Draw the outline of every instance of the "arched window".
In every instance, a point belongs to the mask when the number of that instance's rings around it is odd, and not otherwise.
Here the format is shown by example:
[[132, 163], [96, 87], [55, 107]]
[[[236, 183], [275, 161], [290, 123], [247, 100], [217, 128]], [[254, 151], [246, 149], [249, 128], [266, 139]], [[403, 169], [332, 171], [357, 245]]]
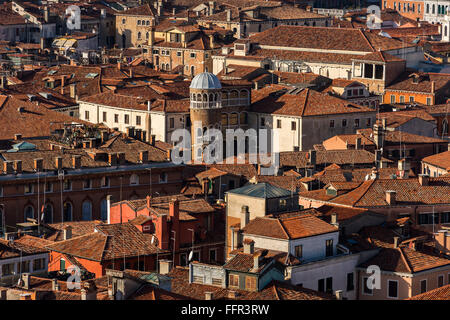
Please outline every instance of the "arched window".
[[63, 208], [64, 217], [64, 221], [72, 221], [73, 217], [73, 208], [71, 203], [69, 202], [65, 202]]
[[209, 96], [209, 100], [210, 102], [214, 101], [214, 94], [210, 93]]
[[149, 24], [150, 26], [150, 21], [148, 19], [146, 22], [147, 27]]
[[195, 73], [195, 66], [191, 66], [191, 75], [193, 76]]
[[102, 199], [101, 202], [101, 220], [106, 221], [107, 219], [107, 209], [108, 211], [107, 205], [107, 201], [106, 199]]
[[202, 101], [202, 97], [201, 94], [197, 94], [197, 101]]
[[146, 32], [146, 40], [150, 39], [149, 38], [149, 32]]
[[137, 25], [141, 25], [141, 20], [137, 20]]
[[82, 220], [87, 221], [93, 220], [92, 219], [92, 205], [91, 201], [87, 200], [85, 200], [82, 205]]
[[208, 97], [206, 93], [204, 94], [203, 95], [203, 102], [207, 102], [208, 101]]
[[448, 135], [449, 131], [448, 121], [445, 118], [442, 123], [442, 132], [444, 135]]
[[139, 184], [139, 176], [136, 174], [132, 174], [130, 178], [130, 185], [135, 185]]
[[44, 223], [49, 224], [49, 223], [53, 223], [53, 206], [49, 203], [45, 205], [44, 210], [44, 214], [43, 219]]
[[28, 218], [34, 218], [34, 210], [33, 206], [29, 205], [25, 207], [24, 214], [24, 221], [26, 222]]
[[247, 90], [244, 90], [240, 91], [240, 98], [243, 99], [248, 99], [249, 95], [248, 91]]
[[227, 126], [228, 124], [228, 115], [226, 113], [222, 113], [221, 116], [221, 120], [222, 126]]
[[137, 37], [139, 39], [141, 39], [141, 32], [138, 32]]
[[229, 121], [230, 125], [237, 125], [238, 123], [238, 113], [231, 113], [230, 115], [230, 119]]

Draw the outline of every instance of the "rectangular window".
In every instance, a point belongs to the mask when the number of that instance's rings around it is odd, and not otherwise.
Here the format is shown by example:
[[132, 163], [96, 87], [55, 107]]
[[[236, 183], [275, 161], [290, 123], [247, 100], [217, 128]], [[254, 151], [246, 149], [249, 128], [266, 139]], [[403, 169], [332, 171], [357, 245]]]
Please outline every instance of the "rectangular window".
[[48, 181], [45, 185], [45, 192], [48, 193], [52, 192], [53, 190], [53, 183], [49, 182]]
[[109, 187], [109, 177], [105, 177], [107, 176], [103, 177], [102, 176], [101, 183], [101, 187]]
[[260, 120], [260, 124], [262, 127], [265, 126], [265, 118], [261, 117]]
[[85, 120], [89, 120], [89, 111], [85, 111]]
[[281, 128], [282, 127], [281, 122], [281, 121], [279, 118], [277, 121], [277, 128]]
[[450, 223], [450, 212], [442, 212], [441, 215], [441, 223]]
[[196, 53], [190, 53], [190, 57], [192, 58], [196, 58]]
[[369, 127], [371, 126], [371, 118], [366, 118], [366, 126]]
[[359, 89], [359, 94], [361, 97], [364, 93], [364, 89]]
[[431, 98], [429, 97], [426, 98], [426, 103], [427, 105], [431, 105]]
[[103, 112], [102, 116], [103, 114], [102, 118], [103, 116], [103, 119], [102, 121], [104, 122], [107, 122], [107, 112]]
[[239, 285], [239, 276], [237, 275], [230, 274], [229, 277], [229, 287], [237, 287], [238, 289]]
[[71, 190], [72, 187], [71, 182], [70, 180], [64, 180], [63, 187], [64, 190], [67, 191]]
[[321, 292], [325, 292], [325, 279], [319, 279], [318, 282], [318, 291]]
[[400, 98], [400, 103], [404, 103], [405, 101], [405, 96], [401, 95]]
[[302, 245], [299, 245], [295, 246], [295, 255], [297, 258], [301, 258], [302, 257], [303, 247]]
[[354, 290], [354, 273], [352, 272], [347, 274], [347, 291], [350, 291]]
[[187, 253], [181, 253], [180, 256], [180, 266], [187, 266], [188, 264], [188, 258]]
[[333, 240], [331, 239], [327, 240], [326, 241], [326, 256], [328, 257], [333, 255]]
[[409, 102], [414, 102], [414, 96], [409, 96]]
[[177, 56], [180, 57], [182, 56], [182, 52], [181, 51], [177, 51]]
[[421, 280], [420, 283], [420, 291], [421, 289], [420, 293], [425, 293], [427, 290], [427, 280]]
[[440, 287], [444, 286], [444, 275], [440, 275], [439, 277], [438, 275], [438, 287]]
[[216, 249], [210, 249], [209, 252], [209, 261], [211, 262], [215, 262], [216, 260]]
[[141, 116], [136, 116], [136, 125], [141, 125]]
[[174, 118], [169, 118], [169, 128], [174, 128]]
[[390, 95], [390, 103], [393, 103], [391, 104], [395, 103], [396, 99], [395, 100], [395, 95]]
[[124, 117], [124, 122], [125, 124], [129, 124], [129, 115], [125, 114]]
[[161, 173], [159, 177], [159, 183], [167, 183], [167, 177], [168, 179], [167, 173]]
[[195, 251], [193, 252], [192, 261], [200, 261], [200, 251]]
[[117, 123], [119, 122], [119, 115], [118, 114], [114, 114], [114, 122]]
[[360, 125], [360, 119], [354, 119], [354, 127], [358, 128]]
[[250, 291], [256, 291], [256, 277], [248, 276], [246, 276], [246, 289]]
[[331, 294], [333, 291], [333, 279], [332, 277], [328, 277], [327, 279], [326, 277], [326, 292]]
[[42, 259], [35, 259], [33, 262], [33, 268], [34, 272], [36, 270], [40, 270], [45, 269], [45, 258], [40, 258]]
[[368, 282], [368, 277], [363, 277], [363, 293], [366, 295], [371, 295], [373, 294], [373, 290], [369, 288], [367, 284]]
[[398, 298], [398, 281], [390, 280], [388, 280], [388, 297], [391, 298]]
[[25, 187], [24, 193], [27, 194], [32, 194], [34, 189], [34, 184], [30, 183], [26, 184], [25, 183], [24, 189]]
[[83, 181], [83, 188], [86, 189], [90, 189], [92, 186], [92, 181], [91, 179], [87, 179]]
[[65, 261], [64, 259], [60, 259], [60, 270], [62, 271], [66, 270], [66, 266]]
[[329, 123], [330, 127], [330, 128], [334, 128], [334, 124], [335, 124], [334, 120], [330, 120], [330, 125]]
[[3, 276], [8, 275], [9, 275], [13, 274], [14, 270], [14, 264], [12, 263], [8, 264], [3, 264], [2, 267], [2, 274]]
[[291, 130], [294, 131], [296, 130], [296, 123], [297, 122], [293, 121], [291, 123]]
[[346, 127], [347, 125], [347, 120], [346, 119], [342, 119], [342, 127]]

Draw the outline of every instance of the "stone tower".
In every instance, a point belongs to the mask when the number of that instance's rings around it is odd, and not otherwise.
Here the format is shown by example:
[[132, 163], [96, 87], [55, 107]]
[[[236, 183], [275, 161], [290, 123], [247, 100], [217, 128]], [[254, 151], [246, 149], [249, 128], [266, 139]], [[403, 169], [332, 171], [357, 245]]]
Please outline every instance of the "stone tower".
[[[222, 97], [222, 87], [218, 78], [214, 74], [207, 72], [198, 74], [193, 79], [190, 86], [190, 115], [191, 123], [192, 153], [192, 158], [201, 159], [201, 153], [199, 150], [200, 147], [204, 148], [209, 143], [205, 142], [200, 144], [196, 143], [196, 139], [200, 134], [203, 135], [207, 129], [211, 129], [213, 128], [221, 130], [221, 119]], [[199, 128], [199, 122], [201, 125]]]

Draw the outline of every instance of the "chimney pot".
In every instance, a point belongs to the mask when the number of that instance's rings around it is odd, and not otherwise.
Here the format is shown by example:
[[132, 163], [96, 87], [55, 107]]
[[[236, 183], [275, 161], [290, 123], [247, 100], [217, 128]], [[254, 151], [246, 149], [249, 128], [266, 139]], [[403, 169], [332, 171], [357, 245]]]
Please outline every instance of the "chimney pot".
[[422, 186], [427, 186], [429, 181], [429, 176], [426, 174], [419, 174], [418, 177], [419, 184]]
[[396, 203], [396, 191], [392, 190], [387, 190], [386, 193], [386, 202], [390, 205], [395, 205]]
[[394, 242], [394, 248], [398, 248], [399, 244], [400, 237], [399, 239], [399, 237], [395, 237], [393, 238]]
[[240, 220], [241, 225], [241, 229], [242, 229], [249, 223], [250, 213], [249, 215], [249, 210], [248, 206], [242, 206], [241, 209], [241, 222]]
[[70, 226], [66, 226], [63, 230], [63, 236], [64, 240], [68, 240], [72, 238], [72, 227]]
[[252, 240], [247, 239], [245, 240], [244, 241], [244, 253], [249, 254], [254, 254], [254, 241]]

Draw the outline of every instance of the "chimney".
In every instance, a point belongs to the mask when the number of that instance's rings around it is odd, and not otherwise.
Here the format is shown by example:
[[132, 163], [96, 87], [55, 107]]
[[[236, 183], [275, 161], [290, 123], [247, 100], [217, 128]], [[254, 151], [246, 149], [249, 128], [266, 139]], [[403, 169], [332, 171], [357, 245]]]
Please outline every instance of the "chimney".
[[160, 3], [158, 3], [157, 11], [157, 15], [160, 16], [162, 15], [162, 4]]
[[43, 50], [45, 49], [46, 45], [46, 43], [45, 38], [41, 37], [40, 40], [40, 49]]
[[232, 13], [231, 9], [227, 9], [226, 13], [228, 14], [226, 14], [227, 18], [227, 22], [231, 22], [232, 18]]
[[375, 150], [375, 161], [376, 165], [379, 165], [381, 167], [382, 166], [381, 161], [382, 163], [381, 158], [382, 158], [381, 154], [381, 150]]
[[104, 18], [102, 19], [106, 18], [106, 9], [101, 9], [100, 14], [101, 18]]
[[52, 279], [52, 291], [58, 291], [60, 290], [60, 286], [57, 279], [55, 278], [56, 279]]
[[70, 226], [66, 226], [63, 230], [63, 238], [64, 240], [68, 240], [72, 238], [72, 227]]
[[[173, 222], [178, 221], [179, 219], [179, 200], [175, 199], [172, 199], [169, 204], [169, 214]], [[175, 231], [177, 231], [176, 229]]]
[[[383, 129], [378, 126], [380, 125], [375, 124], [373, 128], [374, 140], [375, 144], [377, 148], [377, 149], [381, 148], [384, 138], [383, 140], [383, 136], [384, 130]], [[385, 120], [384, 118], [383, 120]]]
[[435, 92], [435, 81], [431, 81], [431, 93], [434, 94]]
[[146, 197], [147, 207], [149, 210], [151, 206], [151, 196], [147, 195]]
[[232, 290], [231, 289], [228, 293], [228, 298], [231, 299], [236, 299], [238, 297], [238, 293], [236, 291]]
[[134, 75], [132, 67], [130, 67], [129, 74], [129, 78], [133, 78]]
[[249, 210], [248, 206], [242, 206], [241, 209], [241, 213], [240, 228], [242, 229], [248, 224], [250, 216], [249, 211]]
[[3, 173], [10, 174], [14, 173], [13, 172], [13, 162], [11, 161], [4, 161], [3, 164]]
[[361, 137], [357, 137], [356, 139], [355, 148], [357, 150], [361, 149]]
[[396, 236], [396, 237], [393, 238], [394, 242], [394, 248], [398, 248], [399, 246], [399, 242], [400, 238]]
[[205, 292], [205, 300], [213, 300], [213, 292]]
[[139, 152], [139, 162], [142, 163], [147, 163], [148, 161], [148, 151], [146, 150], [144, 150]]
[[337, 300], [342, 300], [343, 298], [343, 291], [341, 290], [336, 290], [335, 292], [335, 296]]
[[442, 252], [447, 253], [449, 252], [450, 244], [448, 241], [447, 237], [449, 236], [448, 231], [449, 230], [440, 230], [436, 233], [435, 234], [435, 239], [437, 243], [437, 249]]
[[387, 190], [386, 193], [386, 202], [390, 205], [395, 205], [396, 203], [396, 191], [392, 190]]
[[153, 146], [155, 146], [156, 138], [156, 136], [154, 135], [150, 135], [150, 144]]
[[149, 31], [149, 35], [148, 44], [149, 46], [153, 46], [154, 42], [154, 33], [153, 29], [150, 29]]
[[123, 152], [119, 152], [118, 154], [117, 152], [117, 156], [119, 164], [120, 165], [124, 165], [126, 161], [125, 157], [125, 153]]
[[30, 273], [24, 273], [22, 274], [23, 288], [29, 290], [30, 288]]
[[244, 242], [244, 253], [249, 254], [254, 254], [254, 241], [249, 239], [245, 239]]
[[430, 177], [426, 174], [419, 174], [418, 177], [419, 184], [422, 186], [428, 186], [429, 178]]
[[79, 155], [73, 155], [72, 158], [72, 165], [73, 169], [80, 169], [81, 167], [81, 156]]
[[55, 157], [55, 166], [57, 170], [61, 170], [63, 168], [62, 161], [63, 160], [62, 157], [58, 156], [59, 157]]
[[22, 173], [22, 160], [15, 160], [14, 164], [14, 168], [17, 175], [17, 173]]
[[214, 47], [214, 35], [210, 35], [209, 37], [209, 41], [210, 49], [213, 49]]
[[251, 270], [258, 270], [260, 266], [259, 264], [261, 255], [261, 252], [258, 252], [253, 255], [253, 259], [254, 263], [253, 264], [253, 269]]
[[76, 83], [74, 83], [70, 85], [70, 96], [72, 99], [76, 99], [77, 93], [76, 87]]
[[46, 7], [44, 7], [44, 19], [45, 23], [49, 23], [49, 9], [46, 5]]
[[121, 70], [122, 66], [121, 65], [121, 61], [117, 61], [117, 66], [118, 70]]
[[176, 9], [174, 6], [172, 9], [172, 15], [175, 16], [176, 14]]
[[331, 215], [331, 223], [332, 225], [336, 225], [338, 222], [337, 215], [338, 214], [333, 212]]
[[167, 151], [167, 160], [170, 161], [171, 161], [171, 151], [169, 148]]
[[172, 269], [172, 260], [161, 259], [163, 260], [159, 260], [159, 274], [164, 275], [170, 273], [170, 272]]
[[107, 198], [107, 224], [111, 224], [111, 219], [110, 221], [111, 216], [110, 211], [111, 205], [112, 195], [107, 195], [106, 200]]
[[17, 141], [22, 139], [22, 134], [15, 134], [14, 136], [14, 140]]
[[43, 170], [43, 159], [41, 158], [36, 158], [38, 159], [34, 159], [34, 170], [37, 172], [42, 172]]

